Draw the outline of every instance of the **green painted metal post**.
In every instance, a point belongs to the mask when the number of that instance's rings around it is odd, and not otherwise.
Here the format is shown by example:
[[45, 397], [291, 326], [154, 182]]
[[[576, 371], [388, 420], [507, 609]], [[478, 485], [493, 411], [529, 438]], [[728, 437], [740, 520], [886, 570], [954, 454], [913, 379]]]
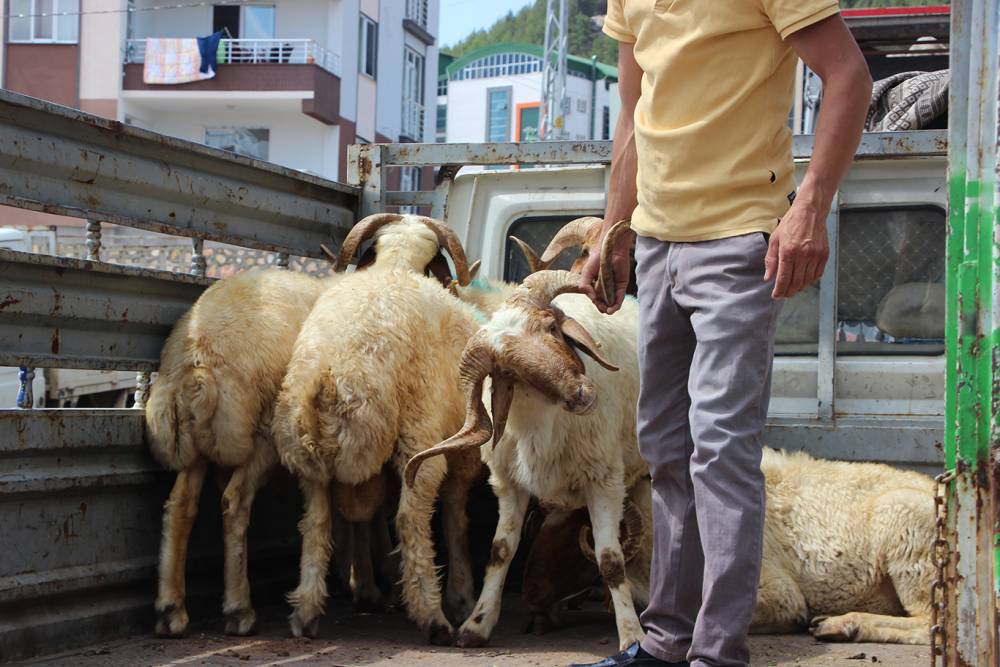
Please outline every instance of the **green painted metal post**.
[[956, 0], [952, 3], [949, 129], [949, 208], [946, 340], [947, 344], [945, 450], [948, 485], [947, 505], [948, 547], [943, 628], [943, 665], [998, 666], [997, 611], [1000, 552], [997, 518], [1000, 476], [996, 469], [998, 448], [997, 417], [1000, 410], [1000, 369], [996, 368], [1000, 353], [1000, 298], [997, 294], [998, 282], [997, 167], [998, 32], [1000, 28], [1000, 0]]

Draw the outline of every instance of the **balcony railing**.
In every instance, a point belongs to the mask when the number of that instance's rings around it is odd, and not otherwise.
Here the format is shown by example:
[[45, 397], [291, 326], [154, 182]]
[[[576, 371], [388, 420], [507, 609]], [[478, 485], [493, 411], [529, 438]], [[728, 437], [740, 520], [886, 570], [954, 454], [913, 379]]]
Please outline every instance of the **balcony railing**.
[[[336, 75], [340, 76], [340, 55], [327, 50], [311, 39], [222, 39], [219, 51], [219, 64], [315, 64]], [[125, 63], [145, 63], [146, 39], [127, 39]]]
[[403, 99], [401, 135], [417, 141], [423, 141], [424, 133], [424, 121], [425, 109], [424, 105], [410, 98]]

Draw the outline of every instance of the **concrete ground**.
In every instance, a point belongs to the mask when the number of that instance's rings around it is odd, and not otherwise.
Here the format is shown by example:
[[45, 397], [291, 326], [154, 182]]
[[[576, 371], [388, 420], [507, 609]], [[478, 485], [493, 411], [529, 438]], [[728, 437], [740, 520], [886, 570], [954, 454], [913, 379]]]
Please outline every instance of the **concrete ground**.
[[[473, 650], [427, 646], [413, 625], [399, 612], [386, 615], [358, 615], [344, 601], [334, 601], [321, 624], [320, 637], [314, 640], [290, 639], [285, 621], [286, 608], [276, 607], [257, 610], [263, 621], [261, 634], [251, 637], [228, 637], [221, 633], [222, 623], [217, 619], [195, 626], [187, 639], [167, 640], [144, 635], [96, 645], [83, 649], [13, 664], [52, 667], [171, 667], [177, 665], [242, 667], [290, 665], [297, 667], [432, 667], [464, 667], [563, 666], [572, 662], [596, 660], [617, 651], [615, 626], [610, 615], [596, 608], [563, 613], [564, 627], [543, 637], [521, 634], [526, 619], [516, 595], [505, 600], [505, 610], [489, 647]], [[869, 663], [894, 667], [912, 667], [930, 663], [929, 647], [867, 644], [824, 644], [804, 635], [760, 636], [751, 637], [752, 663], [755, 667], [788, 667], [829, 666], [860, 667]]]

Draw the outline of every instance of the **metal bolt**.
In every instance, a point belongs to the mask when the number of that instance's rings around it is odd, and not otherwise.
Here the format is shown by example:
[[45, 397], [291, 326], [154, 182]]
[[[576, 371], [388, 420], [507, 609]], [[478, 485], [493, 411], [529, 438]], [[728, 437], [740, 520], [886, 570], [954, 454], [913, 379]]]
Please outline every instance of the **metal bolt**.
[[87, 258], [90, 261], [100, 261], [100, 252], [102, 245], [102, 235], [101, 222], [96, 220], [87, 220], [86, 227], [86, 236]]
[[207, 261], [203, 253], [204, 243], [203, 239], [192, 239], [192, 252], [190, 273], [196, 276], [205, 277], [207, 270]]
[[35, 372], [33, 368], [21, 366], [19, 372], [19, 388], [16, 403], [17, 407], [23, 409], [29, 409], [33, 408], [34, 399], [33, 398], [33, 380], [35, 376]]
[[276, 254], [275, 263], [278, 268], [285, 269], [289, 269], [289, 253], [280, 252]]
[[150, 374], [147, 372], [139, 372], [136, 377], [137, 385], [134, 397], [134, 408], [139, 409], [145, 409], [150, 385]]

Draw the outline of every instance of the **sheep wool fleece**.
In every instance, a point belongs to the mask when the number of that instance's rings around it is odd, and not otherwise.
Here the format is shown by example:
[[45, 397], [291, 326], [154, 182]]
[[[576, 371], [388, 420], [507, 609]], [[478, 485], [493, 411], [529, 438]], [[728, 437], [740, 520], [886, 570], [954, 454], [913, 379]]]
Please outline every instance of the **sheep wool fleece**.
[[768, 407], [775, 328], [781, 301], [772, 300], [773, 281], [763, 281], [767, 237], [756, 232], [722, 239], [687, 243], [662, 241], [639, 236], [636, 249], [638, 293], [640, 305], [638, 343], [640, 390], [637, 413], [638, 444], [652, 474], [654, 546], [650, 580], [650, 602], [640, 621], [648, 633], [642, 648], [667, 662], [687, 660], [699, 667], [747, 666], [749, 659], [747, 635], [755, 605], [761, 561], [765, 493], [761, 464], [763, 430]]

